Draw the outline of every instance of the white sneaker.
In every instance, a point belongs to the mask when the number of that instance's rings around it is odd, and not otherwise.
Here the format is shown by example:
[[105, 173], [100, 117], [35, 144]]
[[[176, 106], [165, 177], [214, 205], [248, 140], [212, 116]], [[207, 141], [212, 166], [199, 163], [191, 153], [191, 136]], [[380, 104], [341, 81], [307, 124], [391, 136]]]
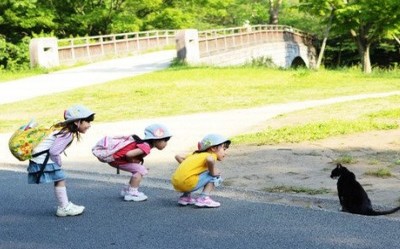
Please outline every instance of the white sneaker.
[[143, 201], [147, 200], [148, 197], [143, 193], [138, 191], [128, 191], [124, 197], [124, 200], [127, 201]]
[[82, 214], [85, 208], [84, 206], [80, 206], [76, 205], [71, 202], [69, 202], [67, 206], [63, 208], [64, 207], [58, 207], [57, 210], [56, 215], [60, 217], [70, 216], [74, 216]]

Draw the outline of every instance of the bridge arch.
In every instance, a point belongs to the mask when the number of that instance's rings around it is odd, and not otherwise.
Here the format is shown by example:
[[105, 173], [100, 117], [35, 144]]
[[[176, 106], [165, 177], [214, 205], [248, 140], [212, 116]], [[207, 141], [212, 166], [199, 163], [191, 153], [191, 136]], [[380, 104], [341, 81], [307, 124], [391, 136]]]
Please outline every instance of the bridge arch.
[[303, 59], [299, 56], [298, 56], [296, 57], [295, 57], [291, 63], [291, 66], [292, 68], [307, 67], [307, 65]]

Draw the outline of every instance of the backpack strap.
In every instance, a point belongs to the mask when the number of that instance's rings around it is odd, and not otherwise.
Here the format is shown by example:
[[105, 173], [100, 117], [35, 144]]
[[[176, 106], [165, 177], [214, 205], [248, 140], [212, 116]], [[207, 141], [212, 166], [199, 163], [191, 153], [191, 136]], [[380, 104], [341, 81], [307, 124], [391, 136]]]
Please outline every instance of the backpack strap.
[[44, 161], [40, 168], [40, 171], [36, 173], [36, 178], [37, 176], [36, 183], [37, 184], [41, 183], [40, 182], [40, 179], [44, 172], [44, 170], [47, 164], [50, 157], [50, 155], [49, 150], [46, 150], [39, 152], [32, 155], [32, 157], [36, 157], [46, 153], [46, 156]]

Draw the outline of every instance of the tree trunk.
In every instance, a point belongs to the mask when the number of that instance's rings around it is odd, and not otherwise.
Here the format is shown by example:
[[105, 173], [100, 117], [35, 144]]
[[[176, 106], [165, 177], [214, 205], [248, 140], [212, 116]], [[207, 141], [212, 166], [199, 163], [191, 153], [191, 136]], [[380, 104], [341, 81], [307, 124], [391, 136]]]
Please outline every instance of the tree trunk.
[[320, 67], [322, 60], [324, 52], [326, 45], [327, 40], [327, 36], [326, 35], [323, 39], [323, 40], [320, 51], [318, 57], [315, 69], [318, 70]]
[[[364, 73], [371, 73], [372, 71], [371, 63], [370, 58], [370, 54], [369, 52], [370, 48], [370, 44], [366, 44], [360, 43], [362, 42], [357, 42], [357, 44], [359, 52], [361, 58], [361, 62], [362, 70]], [[357, 40], [359, 41], [359, 39]]]
[[326, 46], [326, 44], [329, 34], [332, 25], [332, 21], [334, 14], [334, 8], [332, 8], [329, 20], [328, 25], [325, 32], [323, 41], [321, 47], [320, 53], [319, 53], [317, 62], [316, 67], [317, 71], [318, 70], [322, 61], [323, 55], [324, 55], [324, 51]]
[[282, 0], [269, 0], [269, 24], [277, 25], [279, 21], [279, 10], [282, 3]]
[[370, 52], [369, 54], [370, 48], [370, 44], [366, 44], [363, 52], [361, 62], [362, 60], [362, 68], [364, 73], [370, 73], [372, 72], [372, 68], [370, 58]]
[[359, 53], [361, 60], [362, 71], [367, 74], [372, 72], [372, 68], [370, 58], [370, 54], [369, 52], [371, 43], [367, 40], [369, 39], [363, 39], [363, 37], [365, 37], [361, 31], [358, 35], [354, 30], [351, 30], [351, 33], [355, 40]]
[[399, 43], [400, 46], [400, 40], [397, 36], [393, 35], [394, 39]]

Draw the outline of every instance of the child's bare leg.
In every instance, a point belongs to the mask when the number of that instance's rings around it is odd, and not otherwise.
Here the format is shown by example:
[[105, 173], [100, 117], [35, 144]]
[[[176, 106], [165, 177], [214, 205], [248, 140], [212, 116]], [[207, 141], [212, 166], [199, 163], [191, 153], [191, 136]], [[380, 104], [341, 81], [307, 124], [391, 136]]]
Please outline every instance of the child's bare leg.
[[212, 190], [213, 192], [214, 188], [214, 183], [212, 182], [207, 183], [205, 186], [204, 186], [202, 194], [207, 195], [209, 195]]
[[54, 186], [57, 187], [65, 187], [66, 185], [65, 180], [59, 180], [61, 181], [54, 182]]
[[140, 173], [136, 173], [134, 174], [133, 174], [129, 181], [130, 187], [134, 188], [138, 188], [143, 177], [142, 176]]

